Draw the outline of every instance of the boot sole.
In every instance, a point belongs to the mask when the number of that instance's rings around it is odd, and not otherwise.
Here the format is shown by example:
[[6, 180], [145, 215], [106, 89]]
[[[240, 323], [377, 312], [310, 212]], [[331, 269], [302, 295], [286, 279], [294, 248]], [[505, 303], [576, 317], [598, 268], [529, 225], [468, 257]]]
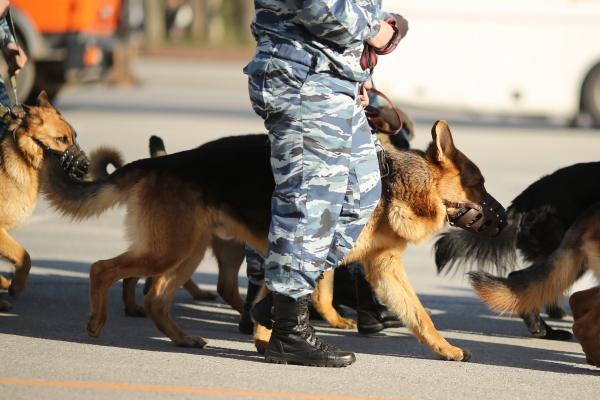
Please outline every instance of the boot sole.
[[312, 362], [301, 359], [292, 354], [278, 354], [268, 355], [269, 351], [268, 349], [265, 355], [266, 361], [270, 363], [279, 364], [287, 364], [308, 366], [319, 367], [328, 367], [339, 368], [348, 366], [353, 364], [357, 360], [355, 359], [350, 361], [340, 362], [341, 361], [336, 362], [332, 361], [324, 363]]

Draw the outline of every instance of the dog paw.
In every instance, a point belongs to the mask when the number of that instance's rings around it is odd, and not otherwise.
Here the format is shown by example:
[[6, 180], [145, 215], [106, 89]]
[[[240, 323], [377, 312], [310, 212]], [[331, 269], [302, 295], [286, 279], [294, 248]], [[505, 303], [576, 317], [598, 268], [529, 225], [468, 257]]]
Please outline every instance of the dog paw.
[[549, 340], [564, 341], [570, 341], [573, 335], [568, 331], [564, 330], [557, 330], [553, 329], [548, 331], [547, 331], [545, 336], [542, 336], [539, 338]]
[[263, 355], [266, 353], [266, 349], [268, 345], [268, 341], [261, 340], [257, 339], [254, 340], [254, 341], [256, 349], [259, 354]]
[[143, 308], [144, 307], [138, 306], [137, 305], [134, 307], [125, 307], [125, 314], [130, 317], [145, 317], [147, 316]]
[[354, 320], [345, 318], [338, 318], [338, 320], [331, 323], [330, 324], [333, 328], [342, 329], [355, 329], [357, 328], [357, 324]]
[[453, 347], [447, 351], [438, 353], [436, 354], [439, 359], [447, 361], [467, 361], [471, 358], [472, 352], [468, 349], [462, 349], [455, 347]]
[[7, 302], [3, 300], [0, 300], [0, 312], [3, 312], [8, 311], [12, 309], [11, 305]]
[[16, 299], [22, 291], [23, 290], [25, 289], [25, 285], [17, 283], [13, 280], [8, 288], [8, 292], [10, 296], [14, 299]]
[[254, 343], [257, 350], [259, 354], [264, 355], [271, 336], [271, 330], [264, 327], [258, 324], [255, 324], [254, 339]]
[[105, 317], [103, 322], [100, 318], [95, 317], [94, 315], [90, 315], [88, 322], [86, 325], [86, 331], [90, 337], [97, 338], [99, 335], [105, 322], [106, 318]]
[[199, 336], [195, 336], [189, 335], [190, 336], [185, 336], [178, 340], [175, 344], [180, 347], [193, 348], [205, 348], [209, 341]]
[[191, 297], [195, 300], [213, 300], [217, 299], [218, 295], [217, 293], [211, 291], [205, 290], [200, 290], [200, 291]]

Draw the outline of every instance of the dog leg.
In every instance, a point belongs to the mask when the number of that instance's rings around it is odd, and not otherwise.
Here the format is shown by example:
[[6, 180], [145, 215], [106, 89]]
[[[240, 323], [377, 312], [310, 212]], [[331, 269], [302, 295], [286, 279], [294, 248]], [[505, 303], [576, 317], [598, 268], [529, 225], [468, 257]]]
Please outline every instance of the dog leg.
[[319, 313], [332, 327], [342, 329], [353, 329], [357, 327], [356, 321], [341, 317], [332, 305], [333, 298], [334, 278], [334, 269], [323, 273], [323, 279], [319, 280], [313, 293], [313, 305]]
[[558, 319], [562, 319], [566, 317], [568, 315], [566, 311], [561, 307], [556, 304], [546, 304], [545, 307], [547, 313], [550, 318]]
[[15, 270], [14, 277], [8, 288], [9, 295], [16, 299], [25, 287], [31, 267], [31, 260], [29, 255], [25, 249], [18, 244], [15, 240], [11, 238], [5, 230], [0, 229], [0, 255], [14, 264]]
[[215, 300], [218, 296], [217, 294], [211, 291], [201, 289], [191, 278], [183, 284], [183, 288], [187, 291], [194, 300]]
[[106, 321], [108, 311], [107, 302], [108, 292], [111, 285], [122, 279], [139, 276], [146, 276], [152, 273], [160, 273], [157, 271], [167, 271], [179, 263], [181, 263], [180, 259], [172, 257], [159, 257], [154, 254], [144, 257], [137, 257], [128, 251], [116, 257], [108, 260], [101, 260], [93, 263], [90, 269], [90, 299], [91, 313], [86, 328], [87, 333], [92, 337], [98, 337]]
[[125, 307], [125, 314], [130, 317], [146, 317], [143, 307], [139, 306], [136, 302], [136, 285], [140, 278], [138, 277], [132, 277], [123, 279], [123, 283], [122, 294], [123, 300]]
[[600, 302], [597, 302], [596, 305], [585, 314], [575, 321], [573, 325], [573, 332], [584, 352], [588, 363], [600, 368]]
[[239, 293], [238, 273], [245, 257], [244, 244], [231, 240], [224, 240], [214, 236], [212, 243], [212, 249], [218, 263], [219, 269], [217, 288], [219, 295], [234, 309], [242, 315], [245, 302], [244, 302]]
[[153, 285], [154, 279], [153, 277], [146, 277], [145, 280], [143, 291], [143, 296], [147, 295]]
[[3, 312], [11, 310], [12, 307], [11, 306], [9, 303], [3, 300], [0, 300], [0, 312]]
[[170, 315], [170, 309], [171, 303], [176, 292], [191, 276], [194, 272], [202, 259], [207, 246], [203, 246], [197, 249], [191, 257], [181, 263], [175, 270], [164, 275], [156, 276], [155, 281], [150, 291], [144, 299], [143, 305], [147, 315], [155, 324], [160, 331], [172, 340], [175, 346], [182, 347], [189, 347], [204, 348], [209, 341], [201, 337], [189, 335], [174, 323]]
[[[258, 353], [264, 355], [271, 336], [271, 330], [255, 322], [254, 337], [254, 343]], [[264, 283], [259, 293], [254, 302], [255, 305], [266, 296], [270, 291]]]
[[8, 290], [9, 287], [11, 283], [11, 280], [9, 280], [0, 275], [0, 290]]
[[453, 361], [467, 361], [471, 355], [470, 350], [452, 346], [438, 333], [428, 314], [422, 305], [409, 282], [401, 262], [401, 254], [396, 253], [390, 256], [390, 252], [386, 252], [384, 256], [380, 255], [373, 260], [363, 260], [366, 273], [366, 278], [371, 284], [376, 293], [388, 306], [407, 326], [420, 342], [427, 345], [439, 359]]

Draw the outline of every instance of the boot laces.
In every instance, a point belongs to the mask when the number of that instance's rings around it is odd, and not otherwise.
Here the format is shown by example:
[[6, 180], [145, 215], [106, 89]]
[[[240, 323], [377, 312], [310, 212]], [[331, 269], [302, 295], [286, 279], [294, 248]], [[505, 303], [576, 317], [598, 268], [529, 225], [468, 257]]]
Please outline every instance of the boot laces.
[[314, 340], [315, 347], [327, 352], [335, 349], [330, 345], [321, 339], [317, 336], [315, 330], [311, 325], [305, 324], [303, 331], [301, 335], [304, 339], [307, 339], [311, 341]]

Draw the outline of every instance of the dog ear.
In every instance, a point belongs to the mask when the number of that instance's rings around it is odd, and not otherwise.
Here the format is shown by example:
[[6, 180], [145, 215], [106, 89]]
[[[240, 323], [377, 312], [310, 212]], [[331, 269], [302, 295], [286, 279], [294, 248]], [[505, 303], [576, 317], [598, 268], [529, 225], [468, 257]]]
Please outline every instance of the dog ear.
[[50, 108], [54, 109], [54, 108], [50, 102], [45, 91], [43, 90], [42, 90], [37, 99], [37, 103], [36, 105], [41, 108]]
[[456, 148], [455, 148], [450, 130], [445, 120], [438, 120], [433, 126], [431, 131], [434, 144], [435, 144], [435, 159], [438, 161], [442, 161], [444, 159], [452, 160], [456, 154]]

